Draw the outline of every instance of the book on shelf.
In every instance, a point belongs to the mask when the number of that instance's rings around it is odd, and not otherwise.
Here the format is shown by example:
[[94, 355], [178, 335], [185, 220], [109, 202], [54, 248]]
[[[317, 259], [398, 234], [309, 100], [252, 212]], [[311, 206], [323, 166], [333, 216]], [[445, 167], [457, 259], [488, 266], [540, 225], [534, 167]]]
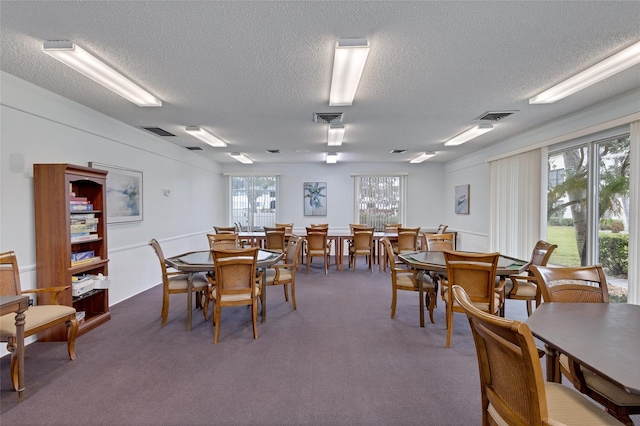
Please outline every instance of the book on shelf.
[[86, 259], [89, 259], [94, 257], [95, 253], [92, 249], [88, 251], [76, 252], [71, 254], [71, 261], [78, 261]]
[[73, 261], [72, 259], [71, 264], [72, 267], [79, 266], [96, 262], [102, 259], [101, 258], [100, 256], [93, 256], [95, 257], [88, 258], [84, 258], [80, 260]]
[[95, 240], [99, 238], [99, 234], [76, 235], [72, 234], [71, 238], [71, 242], [79, 242]]
[[94, 217], [95, 218], [77, 218], [77, 216], [82, 216], [80, 215], [72, 215], [70, 220], [70, 224], [73, 225], [82, 225], [97, 224], [99, 223], [99, 219]]
[[71, 202], [88, 202], [88, 198], [87, 197], [75, 196], [75, 193], [70, 193], [69, 200]]
[[98, 220], [95, 217], [95, 213], [74, 213], [76, 214], [71, 214], [71, 220], [85, 220], [94, 219]]
[[70, 204], [70, 210], [73, 211], [89, 211], [93, 210], [93, 204]]
[[73, 234], [95, 232], [97, 231], [97, 224], [93, 223], [95, 224], [71, 224], [70, 227], [71, 234]]

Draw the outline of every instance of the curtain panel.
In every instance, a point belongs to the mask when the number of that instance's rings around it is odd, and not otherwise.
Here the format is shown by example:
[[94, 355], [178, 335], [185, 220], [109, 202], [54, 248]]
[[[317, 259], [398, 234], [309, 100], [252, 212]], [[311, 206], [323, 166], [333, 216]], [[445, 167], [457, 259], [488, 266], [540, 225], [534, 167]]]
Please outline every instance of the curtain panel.
[[532, 248], [540, 238], [541, 232], [540, 226], [541, 220], [541, 148], [501, 159], [489, 163], [490, 205], [490, 225], [489, 238], [490, 250], [522, 259], [529, 259]]

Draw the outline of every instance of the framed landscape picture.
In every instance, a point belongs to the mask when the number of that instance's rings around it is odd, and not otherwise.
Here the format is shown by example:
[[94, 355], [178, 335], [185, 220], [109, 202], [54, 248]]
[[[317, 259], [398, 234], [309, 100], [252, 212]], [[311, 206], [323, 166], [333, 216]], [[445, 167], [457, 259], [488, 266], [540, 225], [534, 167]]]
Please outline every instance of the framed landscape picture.
[[143, 172], [124, 168], [90, 161], [89, 166], [93, 168], [109, 171], [106, 178], [106, 209], [107, 223], [121, 223], [143, 221]]
[[327, 182], [304, 182], [304, 216], [327, 216]]
[[469, 193], [470, 185], [468, 184], [466, 185], [460, 185], [455, 187], [455, 208], [454, 210], [456, 214], [469, 214]]

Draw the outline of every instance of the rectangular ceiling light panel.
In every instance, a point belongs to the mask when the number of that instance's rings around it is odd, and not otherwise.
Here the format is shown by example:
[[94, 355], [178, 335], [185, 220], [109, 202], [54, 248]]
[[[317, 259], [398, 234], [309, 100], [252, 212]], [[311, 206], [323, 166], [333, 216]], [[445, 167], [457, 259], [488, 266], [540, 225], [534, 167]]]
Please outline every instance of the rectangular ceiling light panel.
[[157, 107], [162, 106], [162, 102], [133, 82], [80, 47], [69, 41], [45, 41], [43, 45], [43, 51], [54, 58], [114, 92], [135, 104], [142, 107]]
[[338, 157], [337, 153], [328, 153], [326, 156], [326, 163], [328, 164], [332, 164], [337, 163]]
[[421, 163], [426, 160], [436, 155], [436, 152], [424, 152], [410, 160], [410, 163]]
[[247, 157], [243, 154], [234, 152], [229, 155], [238, 161], [244, 164], [253, 164], [253, 161], [249, 158]]
[[350, 39], [340, 39], [336, 44], [331, 85], [329, 106], [348, 106], [352, 105], [369, 52], [369, 44], [367, 40], [363, 38], [354, 38]]
[[227, 145], [226, 143], [212, 134], [199, 127], [194, 127], [190, 126], [185, 128], [186, 132], [193, 136], [214, 147], [226, 147]]
[[344, 125], [338, 124], [330, 124], [328, 131], [328, 143], [327, 141], [328, 146], [340, 146], [342, 145], [345, 132], [345, 128]]
[[598, 82], [630, 67], [640, 63], [640, 41], [619, 52], [583, 71], [528, 100], [530, 104], [538, 104], [553, 103]]
[[487, 124], [483, 124], [474, 127], [464, 132], [445, 142], [444, 146], [453, 146], [462, 144], [483, 134], [493, 130], [493, 125]]

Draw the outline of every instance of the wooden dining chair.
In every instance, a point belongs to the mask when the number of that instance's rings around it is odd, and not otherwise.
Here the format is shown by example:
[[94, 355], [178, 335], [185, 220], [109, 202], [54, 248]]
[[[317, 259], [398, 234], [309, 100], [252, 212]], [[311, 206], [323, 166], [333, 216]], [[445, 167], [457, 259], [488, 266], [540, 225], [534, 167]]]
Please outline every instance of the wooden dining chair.
[[436, 234], [424, 232], [423, 235], [426, 247], [424, 248], [429, 251], [443, 251], [448, 250], [452, 251], [455, 250], [455, 233], [446, 233]]
[[364, 256], [368, 259], [369, 270], [373, 272], [373, 261], [374, 249], [373, 240], [374, 228], [369, 228], [355, 227], [353, 233], [353, 242], [349, 247], [349, 267], [353, 267], [354, 272], [356, 269], [356, 262], [357, 256]]
[[394, 247], [394, 251], [396, 255], [417, 251], [418, 249], [418, 238], [420, 230], [420, 227], [397, 227], [397, 243]]
[[265, 272], [265, 280], [267, 286], [279, 285], [283, 285], [285, 301], [289, 301], [288, 290], [288, 286], [291, 285], [291, 298], [293, 309], [296, 310], [295, 287], [296, 270], [300, 259], [300, 254], [304, 239], [294, 234], [290, 236], [287, 246], [283, 263], [276, 264], [269, 268]]
[[525, 275], [514, 275], [510, 276], [510, 283], [507, 283], [505, 290], [506, 299], [521, 300], [526, 301], [527, 313], [530, 316], [532, 312], [532, 302], [536, 301], [536, 308], [541, 304], [541, 294], [532, 273], [529, 269], [530, 265], [542, 266], [546, 266], [553, 252], [557, 248], [557, 244], [552, 244], [540, 239], [535, 245], [530, 260], [526, 266]]
[[218, 234], [227, 234], [236, 233], [238, 232], [236, 228], [236, 226], [224, 227], [218, 226], [214, 226], [215, 233]]
[[209, 242], [210, 249], [234, 249], [240, 247], [239, 241], [239, 237], [237, 233], [222, 233], [218, 234], [206, 234]]
[[212, 253], [215, 269], [215, 286], [209, 286], [209, 296], [213, 303], [213, 322], [215, 327], [213, 343], [218, 343], [219, 339], [222, 307], [240, 306], [247, 305], [251, 306], [251, 315], [254, 339], [258, 338], [257, 320], [258, 312], [258, 301], [261, 291], [260, 283], [262, 279], [262, 271], [256, 275], [258, 247], [225, 249], [213, 249]]
[[265, 246], [267, 250], [275, 251], [280, 253], [284, 253], [286, 247], [285, 244], [285, 227], [264, 227], [265, 237]]
[[[542, 295], [544, 302], [564, 303], [609, 303], [608, 289], [605, 275], [601, 266], [562, 267], [548, 267], [532, 265], [530, 268]], [[627, 425], [634, 425], [629, 416], [633, 414], [640, 414], [640, 395], [628, 393], [622, 388], [578, 363], [575, 359], [561, 353], [558, 358], [560, 370], [572, 383], [576, 389], [590, 397], [604, 406], [608, 412]], [[616, 354], [612, 353], [613, 360]]]
[[306, 272], [309, 273], [310, 264], [313, 257], [322, 257], [323, 259], [325, 275], [327, 274], [330, 261], [331, 246], [328, 240], [328, 228], [318, 228], [306, 227]]
[[[57, 286], [27, 290], [21, 290], [20, 275], [16, 254], [12, 251], [0, 253], [0, 296], [19, 296], [32, 293], [39, 294], [50, 294], [50, 303], [31, 306], [24, 312], [24, 338], [34, 335], [41, 331], [64, 324], [67, 328], [67, 347], [68, 355], [71, 360], [76, 360], [75, 347], [75, 342], [78, 330], [78, 322], [76, 318], [76, 309], [70, 306], [59, 304], [58, 296], [65, 291], [70, 291], [71, 286]], [[12, 353], [10, 369], [11, 382], [15, 391], [20, 391], [18, 378], [20, 365], [18, 364], [17, 351], [13, 349], [17, 343], [16, 316], [15, 312], [0, 316], [0, 341], [7, 342], [7, 350]]]
[[395, 262], [390, 240], [385, 236], [381, 241], [386, 251], [390, 266], [392, 288], [391, 319], [395, 317], [397, 298], [397, 293], [399, 290], [419, 292], [419, 286], [418, 280], [423, 279], [423, 289], [425, 296], [425, 305], [429, 311], [430, 322], [434, 323], [433, 313], [435, 308], [435, 303], [437, 295], [436, 290], [435, 283], [429, 279], [424, 277], [418, 270], [409, 268], [402, 268]]
[[440, 224], [437, 229], [436, 232], [436, 234], [441, 234], [445, 233], [445, 232], [448, 227], [448, 225]]
[[503, 287], [495, 285], [499, 253], [472, 253], [449, 251], [445, 251], [444, 256], [447, 269], [447, 282], [442, 284], [443, 296], [446, 306], [446, 322], [447, 332], [446, 347], [450, 349], [453, 331], [453, 312], [465, 312], [453, 298], [450, 290], [453, 285], [459, 285], [467, 292], [474, 305], [479, 309], [493, 315], [498, 315], [502, 300], [500, 296]]
[[452, 285], [453, 300], [467, 316], [474, 339], [480, 374], [482, 421], [482, 425], [525, 425], [530, 426], [553, 425], [580, 426], [587, 425], [616, 425], [621, 423], [581, 395], [567, 387], [557, 383], [544, 381], [540, 362], [532, 333], [526, 323], [499, 317], [478, 309], [477, 305], [461, 286]]
[[[161, 266], [163, 295], [162, 302], [161, 315], [162, 321], [161, 326], [164, 327], [167, 322], [169, 309], [170, 295], [179, 293], [188, 294], [188, 275], [178, 271], [169, 271], [167, 267], [161, 246], [157, 240], [153, 239], [148, 243], [154, 250], [159, 260]], [[197, 297], [201, 297], [206, 296], [205, 292], [208, 286], [208, 280], [201, 274], [193, 274], [192, 291]], [[204, 297], [203, 305], [205, 319], [207, 319], [208, 301], [206, 297]], [[202, 302], [197, 304], [199, 306]]]

